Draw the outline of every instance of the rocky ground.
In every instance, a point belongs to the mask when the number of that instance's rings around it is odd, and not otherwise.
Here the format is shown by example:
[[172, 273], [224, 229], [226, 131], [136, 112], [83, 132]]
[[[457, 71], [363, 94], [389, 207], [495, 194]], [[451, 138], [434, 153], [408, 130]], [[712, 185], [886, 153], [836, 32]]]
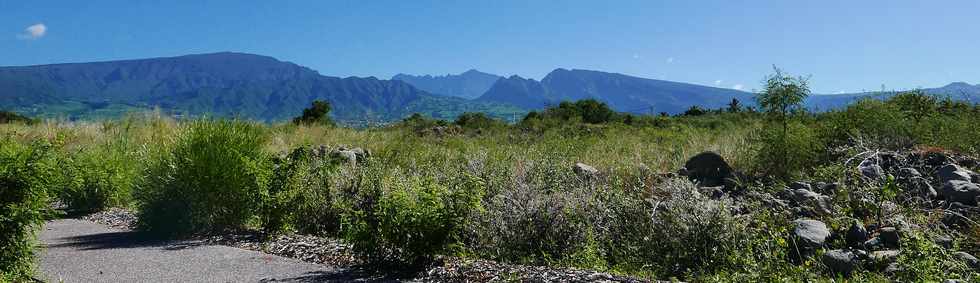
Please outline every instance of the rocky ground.
[[[904, 251], [903, 244], [912, 233], [925, 234], [954, 258], [980, 273], [980, 260], [966, 251], [958, 250], [953, 244], [953, 236], [971, 232], [970, 227], [979, 227], [980, 215], [980, 175], [966, 168], [978, 168], [980, 160], [972, 157], [931, 150], [909, 150], [904, 152], [888, 151], [865, 151], [844, 162], [844, 169], [852, 173], [844, 181], [853, 191], [843, 191], [840, 183], [800, 181], [791, 183], [775, 193], [747, 190], [741, 185], [747, 178], [732, 170], [720, 155], [708, 152], [694, 157], [678, 172], [701, 184], [700, 191], [715, 198], [731, 198], [737, 204], [749, 201], [758, 201], [773, 209], [787, 214], [796, 219], [788, 239], [792, 241], [798, 253], [798, 259], [817, 257], [834, 273], [847, 274], [859, 267], [889, 274], [903, 271], [896, 261]], [[901, 208], [919, 211], [940, 218], [922, 227], [906, 218]], [[845, 218], [849, 224], [837, 231], [818, 219]], [[835, 200], [844, 199], [850, 201], [849, 210], [846, 214]], [[844, 245], [831, 245], [831, 239], [844, 239]], [[870, 226], [856, 218], [873, 219]], [[854, 207], [872, 208], [863, 211]]]
[[[337, 239], [305, 235], [283, 235], [268, 237], [258, 232], [230, 232], [224, 234], [201, 237], [204, 242], [263, 252], [284, 257], [299, 259], [306, 262], [340, 267], [361, 269], [364, 277], [380, 280], [394, 279], [401, 281], [432, 282], [492, 282], [509, 281], [532, 282], [650, 282], [645, 280], [580, 269], [517, 265], [507, 264], [484, 260], [470, 260], [454, 257], [444, 257], [437, 260], [425, 271], [409, 274], [386, 274], [377, 272], [363, 265], [354, 254], [350, 246]], [[136, 219], [132, 211], [116, 208], [80, 217], [81, 219], [96, 222], [120, 230], [132, 230]]]
[[[732, 169], [720, 155], [708, 151], [693, 157], [676, 173], [668, 173], [668, 177], [685, 176], [698, 184], [701, 193], [717, 199], [727, 198], [732, 200], [737, 211], [741, 204], [752, 202], [760, 203], [795, 220], [787, 239], [795, 250], [797, 260], [809, 258], [822, 262], [832, 273], [847, 274], [859, 268], [890, 274], [903, 271], [896, 261], [904, 253], [903, 244], [913, 232], [930, 231], [925, 235], [962, 264], [980, 272], [980, 260], [959, 245], [954, 246], [954, 238], [963, 239], [970, 227], [978, 227], [980, 219], [980, 175], [967, 168], [979, 168], [980, 159], [938, 151], [909, 150], [901, 152], [865, 151], [843, 161], [844, 179], [827, 182], [803, 180], [772, 190], [750, 189], [748, 183], [758, 186], [759, 182]], [[423, 272], [395, 276], [413, 281], [455, 282], [470, 281], [592, 282], [641, 282], [645, 280], [585, 270], [516, 265], [444, 256]], [[234, 232], [202, 238], [207, 242], [263, 252], [313, 263], [342, 267], [359, 268], [365, 266], [354, 254], [350, 246], [337, 239], [303, 235], [283, 235], [268, 237], [257, 232]], [[122, 229], [130, 229], [136, 218], [131, 212], [119, 208], [82, 217], [83, 219]], [[917, 210], [935, 216], [938, 220], [927, 223], [906, 219], [900, 208]], [[602, 173], [586, 164], [575, 164], [572, 169], [577, 174], [591, 177]], [[370, 153], [350, 150], [343, 156], [353, 164]], [[392, 274], [379, 274], [377, 278], [391, 278]], [[820, 220], [839, 219], [830, 225]], [[881, 194], [894, 194], [885, 199]]]

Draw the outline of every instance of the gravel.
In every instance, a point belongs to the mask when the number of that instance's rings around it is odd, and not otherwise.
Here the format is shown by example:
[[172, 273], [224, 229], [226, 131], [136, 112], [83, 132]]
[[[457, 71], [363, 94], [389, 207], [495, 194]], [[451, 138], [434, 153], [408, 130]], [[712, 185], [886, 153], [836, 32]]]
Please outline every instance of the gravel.
[[567, 268], [557, 268], [537, 266], [513, 265], [484, 260], [469, 260], [453, 257], [443, 259], [441, 264], [428, 270], [424, 276], [416, 280], [428, 282], [563, 282], [652, 282], [648, 280], [613, 275], [595, 271]]
[[259, 233], [251, 233], [245, 232], [210, 236], [205, 238], [206, 242], [262, 252], [285, 257], [299, 259], [311, 263], [350, 267], [363, 263], [355, 257], [351, 246], [338, 239], [329, 238], [306, 235], [282, 235], [270, 237], [266, 237]]
[[127, 231], [133, 230], [137, 219], [135, 213], [129, 210], [120, 208], [111, 208], [103, 211], [94, 213], [80, 217], [80, 219], [95, 222], [107, 226], [113, 229]]

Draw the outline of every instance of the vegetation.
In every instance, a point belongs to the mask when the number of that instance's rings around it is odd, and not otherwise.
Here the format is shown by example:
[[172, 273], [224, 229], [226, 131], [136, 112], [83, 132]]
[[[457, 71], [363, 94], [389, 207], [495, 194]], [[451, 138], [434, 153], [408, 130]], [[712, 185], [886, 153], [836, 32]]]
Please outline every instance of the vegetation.
[[770, 122], [771, 127], [761, 133], [761, 144], [769, 150], [760, 151], [758, 164], [762, 164], [767, 173], [780, 178], [788, 178], [793, 173], [803, 168], [808, 162], [812, 161], [814, 154], [818, 150], [817, 143], [813, 142], [815, 138], [805, 125], [793, 120], [804, 112], [802, 105], [803, 101], [810, 93], [807, 79], [803, 77], [794, 77], [785, 74], [779, 69], [774, 67], [774, 74], [766, 78], [765, 85], [765, 90], [756, 96], [757, 103]]
[[241, 228], [258, 214], [263, 198], [267, 193], [267, 184], [272, 171], [266, 153], [261, 150], [266, 141], [264, 129], [257, 125], [245, 122], [200, 120], [188, 124], [186, 130], [177, 135], [171, 147], [149, 165], [145, 177], [147, 181], [135, 193], [139, 206], [139, 224], [142, 229], [167, 234], [184, 234], [198, 232], [221, 231], [225, 229]]
[[[701, 109], [700, 115], [654, 116], [622, 114], [595, 100], [567, 102], [527, 115], [512, 126], [478, 113], [464, 113], [452, 122], [415, 114], [392, 126], [357, 130], [314, 123], [263, 125], [240, 121], [198, 120], [179, 122], [159, 116], [132, 116], [116, 122], [15, 124], [1, 125], [0, 178], [4, 183], [3, 202], [12, 191], [19, 196], [2, 208], [31, 210], [23, 219], [2, 219], [4, 235], [15, 235], [15, 243], [24, 243], [40, 218], [46, 193], [81, 211], [121, 206], [137, 209], [141, 229], [172, 235], [218, 232], [228, 229], [262, 229], [271, 233], [301, 233], [343, 238], [366, 260], [387, 265], [421, 266], [440, 254], [517, 263], [586, 268], [650, 278], [701, 281], [824, 281], [846, 276], [852, 281], [940, 281], [944, 279], [979, 280], [978, 273], [949, 254], [955, 250], [978, 254], [980, 227], [968, 223], [958, 228], [943, 224], [943, 208], [912, 201], [899, 176], [873, 181], [861, 179], [852, 158], [879, 151], [934, 152], [976, 158], [980, 152], [980, 107], [910, 92], [884, 100], [867, 99], [840, 110], [810, 114], [797, 106], [808, 93], [805, 79], [788, 76], [777, 70], [759, 97], [757, 113], [735, 101], [722, 110]], [[875, 229], [899, 219], [916, 230], [904, 232], [896, 273], [861, 265], [848, 275], [836, 274], [818, 256], [794, 262], [792, 222], [802, 214], [826, 223], [835, 235], [843, 235], [854, 221]], [[704, 151], [716, 151], [741, 174], [723, 198], [674, 173], [690, 157]], [[828, 194], [829, 212], [807, 214], [781, 206], [764, 197], [784, 194], [787, 183], [800, 180], [832, 182], [841, 186]], [[15, 262], [14, 277], [29, 273], [30, 248], [4, 252], [1, 263]], [[571, 167], [580, 162], [596, 167], [598, 174], [576, 173]], [[943, 247], [930, 239], [940, 234], [953, 237], [952, 247]], [[843, 237], [828, 238], [827, 249], [845, 247]], [[352, 148], [370, 149], [370, 156]]]
[[54, 187], [51, 182], [54, 178], [56, 169], [51, 154], [52, 145], [41, 142], [26, 144], [20, 144], [8, 138], [2, 138], [0, 142], [0, 281], [8, 282], [28, 280], [33, 273], [35, 246], [34, 240], [36, 231], [42, 223], [47, 209], [47, 191]]
[[300, 116], [293, 119], [293, 124], [303, 124], [308, 125], [312, 124], [333, 125], [332, 121], [328, 115], [331, 109], [330, 103], [323, 101], [317, 100], [312, 102], [311, 107], [304, 109]]
[[34, 121], [29, 118], [14, 112], [6, 111], [0, 111], [0, 124], [13, 123], [30, 123]]

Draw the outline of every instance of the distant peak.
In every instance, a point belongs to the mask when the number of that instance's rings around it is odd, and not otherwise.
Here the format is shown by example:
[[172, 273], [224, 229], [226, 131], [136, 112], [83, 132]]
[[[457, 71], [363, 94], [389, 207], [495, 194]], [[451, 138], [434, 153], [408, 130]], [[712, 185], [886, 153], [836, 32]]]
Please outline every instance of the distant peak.
[[968, 88], [973, 87], [973, 85], [963, 82], [953, 82], [943, 87], [946, 88]]
[[177, 57], [219, 57], [217, 56], [224, 57], [254, 57], [269, 58], [273, 58], [273, 57], [262, 55], [247, 53], [240, 52], [224, 51], [219, 52], [195, 54], [191, 54]]
[[475, 69], [470, 69], [466, 71], [461, 74], [476, 74], [483, 73]]

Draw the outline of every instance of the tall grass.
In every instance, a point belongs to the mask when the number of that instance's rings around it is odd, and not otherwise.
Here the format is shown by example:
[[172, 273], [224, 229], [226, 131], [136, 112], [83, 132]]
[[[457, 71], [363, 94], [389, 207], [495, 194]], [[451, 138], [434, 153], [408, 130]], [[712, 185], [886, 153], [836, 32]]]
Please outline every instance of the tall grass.
[[136, 197], [139, 202], [139, 225], [142, 229], [169, 234], [183, 234], [241, 228], [257, 215], [263, 198], [267, 191], [268, 180], [271, 174], [268, 156], [262, 149], [266, 141], [265, 129], [256, 124], [234, 121], [199, 120], [189, 123], [186, 129], [176, 134], [172, 148], [150, 164], [145, 174], [146, 180], [136, 192]]
[[43, 221], [48, 204], [47, 191], [53, 187], [56, 171], [51, 152], [51, 145], [42, 141], [37, 141], [25, 146], [6, 138], [0, 138], [0, 281], [9, 282], [27, 280], [33, 274], [35, 249], [35, 235]]

